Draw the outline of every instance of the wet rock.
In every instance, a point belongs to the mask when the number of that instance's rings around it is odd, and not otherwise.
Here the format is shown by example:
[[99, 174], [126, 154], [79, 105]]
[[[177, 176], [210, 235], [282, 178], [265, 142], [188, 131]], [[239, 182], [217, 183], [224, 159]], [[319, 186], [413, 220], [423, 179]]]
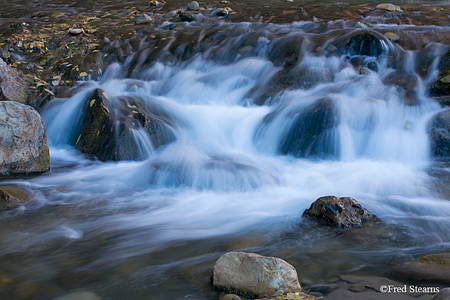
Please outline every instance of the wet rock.
[[179, 12], [179, 16], [181, 21], [186, 22], [191, 22], [195, 20], [195, 18], [191, 15], [185, 12]]
[[384, 34], [385, 37], [394, 42], [398, 41], [400, 40], [400, 36], [392, 32], [388, 32]]
[[138, 16], [135, 22], [136, 25], [142, 25], [149, 24], [154, 20], [151, 17], [146, 14], [142, 14]]
[[367, 29], [369, 28], [368, 25], [364, 24], [366, 23], [357, 22], [355, 26], [356, 28]]
[[174, 136], [170, 128], [168, 118], [163, 112], [152, 107], [148, 108], [132, 98], [126, 97], [113, 103], [119, 105], [112, 110], [113, 104], [107, 93], [100, 89], [96, 89], [89, 95], [83, 110], [84, 119], [80, 123], [81, 130], [73, 138], [71, 144], [83, 153], [95, 155], [99, 159], [103, 161], [136, 160], [144, 159], [146, 154], [142, 150], [140, 145], [132, 131], [144, 128], [150, 136], [150, 140], [154, 148], [157, 148], [172, 141]]
[[0, 211], [5, 210], [12, 209], [18, 207], [22, 203], [28, 201], [30, 197], [28, 193], [23, 189], [19, 186], [15, 185], [3, 185], [1, 186], [0, 187]]
[[293, 115], [292, 123], [286, 135], [282, 140], [279, 149], [280, 153], [294, 155], [295, 157], [326, 156], [334, 155], [333, 145], [330, 145], [329, 141], [324, 141], [326, 133], [326, 130], [331, 128], [335, 125], [337, 116], [336, 110], [333, 103], [330, 99], [325, 98], [318, 100], [307, 108], [300, 111], [294, 109], [289, 113]]
[[403, 286], [403, 284], [384, 277], [368, 276], [339, 275], [340, 281], [344, 281], [348, 286], [349, 290], [355, 289], [355, 293], [356, 292], [364, 291], [364, 289], [371, 289], [378, 292], [381, 292], [380, 289], [383, 286], [399, 286], [397, 287]]
[[431, 123], [429, 135], [431, 146], [431, 153], [436, 157], [450, 157], [450, 110], [447, 110], [436, 115]]
[[199, 3], [197, 1], [193, 1], [189, 4], [188, 9], [192, 11], [196, 11], [199, 10]]
[[176, 10], [172, 10], [174, 11], [171, 11], [163, 15], [163, 18], [172, 18], [178, 15], [178, 12]]
[[369, 68], [365, 67], [361, 67], [359, 70], [359, 74], [362, 75], [367, 75], [371, 73], [369, 72], [371, 72]]
[[51, 299], [53, 300], [100, 300], [101, 298], [94, 293], [89, 291], [78, 291], [76, 292], [72, 292], [68, 294]]
[[390, 3], [382, 3], [377, 5], [376, 8], [379, 9], [385, 10], [393, 12], [403, 12], [403, 11], [400, 6], [397, 6]]
[[272, 61], [275, 66], [283, 66], [287, 68], [295, 66], [300, 59], [300, 50], [303, 43], [304, 38], [297, 36], [288, 36], [277, 39], [273, 41], [267, 55], [268, 59]]
[[21, 74], [16, 70], [11, 68], [0, 58], [0, 101], [5, 101], [5, 100], [21, 102], [22, 103], [26, 103], [27, 98], [28, 80], [25, 75]]
[[260, 297], [269, 296], [280, 296], [289, 292], [296, 292], [301, 290], [301, 288], [295, 268], [280, 258], [270, 257], [265, 257], [254, 253], [234, 252], [230, 252], [221, 256], [215, 264], [213, 271], [213, 285], [217, 288], [224, 290], [230, 290], [237, 291], [243, 295]]
[[218, 299], [221, 300], [242, 300], [242, 298], [234, 294], [227, 294], [222, 296]]
[[48, 171], [50, 167], [50, 159], [45, 126], [44, 122], [37, 111], [31, 107], [17, 102], [9, 101], [1, 101], [0, 106], [0, 175], [19, 174], [27, 174], [40, 173]]
[[441, 290], [430, 299], [431, 300], [450, 300], [450, 288], [445, 288]]
[[[416, 74], [406, 74], [400, 71], [396, 71], [398, 72], [393, 72], [389, 74], [383, 79], [383, 83], [387, 85], [392, 85], [397, 87], [403, 89], [404, 93], [403, 99], [405, 100], [405, 104], [413, 105], [417, 105], [419, 103], [419, 99], [416, 88], [418, 84], [418, 78]], [[399, 70], [403, 70], [403, 66], [399, 66]]]
[[307, 217], [319, 220], [330, 226], [334, 226], [346, 228], [353, 227], [362, 227], [367, 223], [378, 223], [380, 220], [361, 206], [355, 199], [348, 197], [325, 196], [318, 199], [307, 209], [303, 212], [303, 217]]
[[369, 30], [358, 30], [338, 38], [332, 42], [331, 46], [335, 47], [335, 52], [341, 54], [346, 54], [351, 56], [356, 55], [369, 56], [378, 57], [389, 52], [389, 45], [391, 44], [389, 40], [381, 34], [377, 32]]
[[366, 288], [365, 287], [363, 284], [353, 283], [348, 286], [348, 290], [349, 290], [353, 292], [361, 292], [365, 291]]
[[450, 253], [440, 253], [438, 254], [434, 254], [426, 255], [415, 260], [399, 264], [394, 267], [394, 271], [408, 279], [417, 280], [427, 281], [437, 283], [450, 284]]

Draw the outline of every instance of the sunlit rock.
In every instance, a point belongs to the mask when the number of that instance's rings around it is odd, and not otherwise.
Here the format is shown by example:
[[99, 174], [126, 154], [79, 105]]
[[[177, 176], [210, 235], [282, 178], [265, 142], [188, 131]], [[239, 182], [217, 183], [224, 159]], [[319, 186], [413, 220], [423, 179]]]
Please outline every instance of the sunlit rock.
[[27, 95], [28, 81], [25, 76], [21, 74], [16, 70], [11, 68], [0, 58], [0, 101], [6, 101], [4, 100], [15, 101], [25, 103], [27, 99]]
[[403, 11], [400, 6], [397, 6], [390, 3], [382, 3], [377, 5], [376, 8], [379, 9], [385, 10], [393, 12], [403, 12]]
[[50, 159], [45, 126], [44, 122], [38, 112], [31, 107], [14, 101], [1, 101], [0, 106], [0, 174], [4, 175], [13, 174], [25, 174], [40, 173], [48, 171], [50, 167]]
[[267, 296], [280, 296], [289, 292], [299, 292], [301, 288], [295, 268], [282, 259], [273, 257], [267, 257], [252, 253], [236, 252], [230, 252], [221, 256], [215, 264], [213, 271], [213, 285], [217, 288], [228, 291], [232, 290], [237, 291], [242, 295], [262, 297]]
[[304, 211], [303, 216], [319, 220], [328, 225], [342, 227], [346, 228], [351, 227], [363, 227], [365, 223], [376, 223], [381, 221], [377, 217], [366, 210], [354, 199], [349, 197], [344, 197], [326, 196], [318, 199], [307, 209]]
[[450, 111], [447, 110], [436, 115], [433, 120], [431, 124], [430, 132], [429, 133], [431, 145], [431, 152], [434, 156], [439, 157], [450, 157]]
[[199, 3], [197, 1], [193, 1], [189, 4], [188, 9], [192, 11], [196, 11], [199, 10]]
[[137, 26], [138, 25], [142, 25], [149, 24], [154, 20], [151, 17], [146, 14], [142, 14], [138, 16], [135, 22]]
[[392, 32], [388, 32], [384, 34], [385, 37], [394, 42], [398, 41], [400, 40], [400, 36]]

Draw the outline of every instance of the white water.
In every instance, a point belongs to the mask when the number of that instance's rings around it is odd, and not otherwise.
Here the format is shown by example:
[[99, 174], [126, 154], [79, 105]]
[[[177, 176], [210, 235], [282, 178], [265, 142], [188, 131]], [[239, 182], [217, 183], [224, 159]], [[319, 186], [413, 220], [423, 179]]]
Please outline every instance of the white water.
[[[167, 248], [175, 241], [218, 237], [253, 232], [277, 234], [302, 222], [301, 213], [321, 195], [351, 196], [387, 223], [406, 229], [412, 241], [394, 249], [407, 252], [413, 249], [446, 248], [450, 247], [450, 201], [433, 191], [433, 178], [427, 173], [433, 162], [430, 156], [427, 128], [431, 118], [442, 109], [433, 99], [426, 97], [420, 77], [416, 88], [418, 105], [404, 105], [404, 91], [395, 86], [384, 84], [382, 79], [395, 70], [381, 66], [379, 71], [363, 76], [341, 57], [319, 57], [307, 54], [296, 68], [306, 68], [323, 80], [309, 89], [295, 89], [275, 95], [267, 106], [253, 105], [247, 94], [254, 86], [279, 69], [264, 57], [264, 46], [257, 57], [245, 58], [224, 66], [199, 56], [181, 64], [157, 63], [145, 70], [143, 79], [123, 79], [120, 66], [112, 65], [101, 82], [94, 82], [71, 98], [57, 100], [43, 112], [50, 144], [53, 171], [21, 184], [43, 191], [28, 208], [12, 214], [26, 214], [28, 209], [33, 210], [52, 205], [74, 207], [79, 212], [53, 218], [34, 229], [29, 229], [23, 240], [25, 249], [40, 248], [42, 237], [72, 240], [90, 236], [107, 236], [111, 242], [102, 252], [102, 258], [92, 264], [104, 262], [114, 265], [118, 255], [123, 259]], [[171, 117], [176, 141], [155, 150], [144, 130], [136, 131], [135, 136], [147, 158], [141, 161], [103, 162], [91, 161], [68, 145], [78, 120], [87, 94], [95, 88], [104, 89], [112, 100], [124, 96], [140, 97], [149, 105], [156, 105]], [[295, 117], [317, 100], [325, 97], [329, 98], [337, 111], [335, 125], [326, 131], [321, 146], [332, 147], [332, 157], [297, 158], [279, 153], [279, 144], [286, 135]], [[402, 73], [415, 74], [408, 61]], [[266, 115], [277, 112], [269, 123], [265, 122]], [[412, 52], [405, 60], [415, 60]]]

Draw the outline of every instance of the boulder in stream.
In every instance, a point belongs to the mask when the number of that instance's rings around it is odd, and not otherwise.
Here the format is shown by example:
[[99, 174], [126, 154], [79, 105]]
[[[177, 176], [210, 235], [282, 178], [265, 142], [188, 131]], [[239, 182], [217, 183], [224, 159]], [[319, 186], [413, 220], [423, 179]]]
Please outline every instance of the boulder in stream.
[[162, 111], [155, 108], [148, 108], [137, 100], [131, 97], [124, 97], [120, 99], [110, 99], [110, 96], [104, 91], [100, 89], [96, 89], [90, 94], [85, 103], [83, 112], [84, 118], [81, 123], [79, 133], [73, 137], [72, 144], [79, 150], [84, 153], [94, 155], [102, 161], [139, 160], [144, 159], [146, 154], [140, 139], [139, 141], [139, 130], [144, 129], [149, 135], [149, 142], [151, 142], [151, 147], [156, 148], [172, 141], [174, 136], [169, 125], [169, 119]]
[[50, 168], [50, 158], [45, 126], [44, 122], [38, 112], [31, 107], [14, 101], [0, 101], [0, 175], [23, 174], [29, 174], [47, 172]]
[[282, 259], [273, 257], [267, 257], [252, 253], [236, 252], [230, 252], [221, 256], [215, 264], [213, 271], [213, 285], [218, 289], [237, 292], [242, 295], [253, 297], [280, 296], [287, 293], [298, 292], [302, 290], [298, 279], [297, 273], [294, 267]]
[[310, 208], [304, 211], [303, 216], [322, 221], [328, 225], [346, 228], [353, 227], [362, 227], [367, 223], [378, 223], [380, 222], [379, 218], [369, 212], [360, 205], [355, 199], [348, 197], [325, 196], [317, 199], [314, 203], [311, 204]]
[[431, 153], [436, 157], [450, 157], [450, 110], [447, 110], [436, 115], [431, 123], [431, 127], [429, 133], [430, 140], [431, 146]]
[[25, 103], [27, 99], [27, 95], [28, 83], [26, 79], [25, 75], [21, 75], [18, 71], [9, 67], [0, 57], [0, 101], [6, 101], [4, 100], [15, 101]]
[[5, 210], [13, 209], [19, 206], [24, 202], [28, 201], [30, 197], [28, 193], [24, 189], [17, 185], [2, 185], [0, 188], [0, 211]]

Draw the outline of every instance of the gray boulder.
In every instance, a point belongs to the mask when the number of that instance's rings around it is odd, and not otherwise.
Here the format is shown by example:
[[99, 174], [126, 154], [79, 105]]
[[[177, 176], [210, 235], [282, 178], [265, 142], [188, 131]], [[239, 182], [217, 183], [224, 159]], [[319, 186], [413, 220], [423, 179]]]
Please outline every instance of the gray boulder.
[[221, 256], [217, 261], [213, 270], [213, 285], [217, 288], [223, 290], [237, 292], [242, 295], [254, 297], [279, 296], [291, 292], [299, 292], [301, 288], [295, 268], [282, 259], [273, 257], [265, 257], [254, 253], [234, 252], [230, 252]]
[[304, 211], [303, 216], [322, 221], [328, 225], [347, 228], [352, 227], [362, 227], [366, 223], [377, 223], [381, 222], [377, 217], [366, 210], [354, 199], [349, 197], [344, 197], [326, 196], [318, 199], [307, 209]]
[[0, 57], [0, 100], [3, 101], [7, 100], [12, 101], [17, 101], [25, 104], [27, 97], [27, 91], [28, 85], [27, 80], [24, 79], [24, 75], [21, 75], [17, 70], [10, 68]]
[[17, 102], [9, 101], [2, 101], [0, 104], [0, 175], [41, 173], [49, 170], [50, 166], [50, 159], [45, 126], [44, 122], [38, 112], [31, 107]]

